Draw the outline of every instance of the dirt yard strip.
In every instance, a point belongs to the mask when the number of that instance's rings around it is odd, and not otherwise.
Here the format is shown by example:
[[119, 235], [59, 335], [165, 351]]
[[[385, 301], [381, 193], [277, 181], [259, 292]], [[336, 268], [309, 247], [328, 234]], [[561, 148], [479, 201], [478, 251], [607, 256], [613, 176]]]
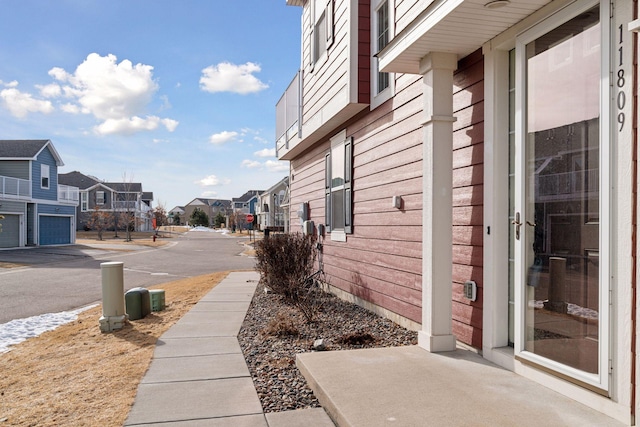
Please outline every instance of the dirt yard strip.
[[130, 322], [121, 330], [111, 333], [101, 333], [98, 321], [102, 312], [100, 306], [81, 313], [77, 320], [12, 347], [11, 351], [0, 355], [0, 426], [120, 426], [124, 423], [136, 396], [138, 386], [150, 363], [157, 339], [208, 292], [228, 275], [228, 271], [186, 279], [148, 288], [165, 290], [166, 310], [152, 313], [143, 319]]

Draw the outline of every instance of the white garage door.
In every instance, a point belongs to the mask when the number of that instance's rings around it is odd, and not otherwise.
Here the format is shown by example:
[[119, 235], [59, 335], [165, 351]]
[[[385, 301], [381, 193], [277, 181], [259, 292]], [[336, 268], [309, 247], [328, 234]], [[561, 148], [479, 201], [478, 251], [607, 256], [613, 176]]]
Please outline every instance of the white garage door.
[[18, 247], [20, 243], [20, 216], [16, 215], [4, 214], [4, 219], [0, 221], [2, 228], [0, 234], [0, 248]]

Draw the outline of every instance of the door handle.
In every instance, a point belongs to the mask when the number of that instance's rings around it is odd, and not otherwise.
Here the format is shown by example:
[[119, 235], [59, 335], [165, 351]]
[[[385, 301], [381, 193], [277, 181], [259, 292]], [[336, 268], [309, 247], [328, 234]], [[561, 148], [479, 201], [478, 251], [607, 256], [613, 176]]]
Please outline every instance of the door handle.
[[520, 213], [516, 211], [515, 218], [511, 223], [514, 225], [515, 225], [515, 236], [516, 240], [520, 240], [520, 228], [522, 225], [522, 223], [520, 221]]

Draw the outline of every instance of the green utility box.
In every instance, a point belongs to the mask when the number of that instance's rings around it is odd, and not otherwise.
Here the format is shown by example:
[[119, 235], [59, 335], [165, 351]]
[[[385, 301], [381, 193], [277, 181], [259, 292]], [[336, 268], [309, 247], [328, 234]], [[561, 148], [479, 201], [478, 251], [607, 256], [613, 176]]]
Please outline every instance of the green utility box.
[[151, 308], [152, 311], [163, 311], [165, 308], [165, 290], [155, 289], [157, 290], [150, 290], [149, 293]]
[[150, 307], [149, 291], [147, 289], [139, 287], [140, 288], [133, 288], [125, 293], [125, 301], [126, 311], [130, 320], [137, 320], [143, 318], [151, 312]]

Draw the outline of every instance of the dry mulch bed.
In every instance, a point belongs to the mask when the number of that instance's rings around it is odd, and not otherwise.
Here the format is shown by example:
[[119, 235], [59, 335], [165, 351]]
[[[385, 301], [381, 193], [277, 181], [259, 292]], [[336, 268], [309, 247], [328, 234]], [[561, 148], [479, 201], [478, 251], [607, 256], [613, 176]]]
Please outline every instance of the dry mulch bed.
[[408, 330], [392, 322], [358, 306], [344, 301], [332, 295], [324, 294], [324, 303], [314, 322], [308, 323], [299, 310], [286, 304], [281, 296], [271, 293], [265, 293], [263, 285], [259, 284], [242, 327], [238, 338], [262, 405], [264, 412], [276, 412], [321, 406], [294, 363], [297, 353], [313, 351], [314, 340], [322, 339], [327, 350], [340, 350], [409, 345], [417, 344], [417, 332]]

